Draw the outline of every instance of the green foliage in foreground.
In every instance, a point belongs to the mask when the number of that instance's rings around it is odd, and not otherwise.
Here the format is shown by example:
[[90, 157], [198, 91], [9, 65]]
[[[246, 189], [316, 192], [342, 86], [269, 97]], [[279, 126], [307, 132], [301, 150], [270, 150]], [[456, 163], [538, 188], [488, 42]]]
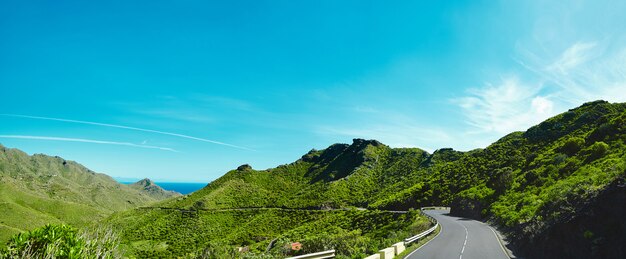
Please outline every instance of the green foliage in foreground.
[[[108, 223], [123, 227], [123, 245], [130, 255], [140, 258], [151, 257], [200, 257], [204, 256], [220, 258], [226, 257], [256, 257], [263, 256], [276, 257], [315, 252], [331, 249], [338, 249], [339, 258], [361, 258], [412, 235], [428, 228], [430, 223], [413, 211], [404, 214], [379, 211], [343, 210], [332, 211], [267, 209], [257, 210], [200, 211], [191, 214], [180, 211], [152, 209], [154, 210], [137, 210], [114, 215]], [[300, 242], [303, 248], [297, 252], [285, 247], [292, 242]], [[249, 252], [235, 253], [237, 247], [244, 247]]]
[[0, 252], [0, 258], [57, 258], [61, 259], [88, 258], [119, 258], [121, 254], [118, 249], [119, 241], [114, 233], [110, 230], [100, 229], [88, 231], [80, 231], [68, 225], [46, 225], [40, 228], [14, 235], [7, 244]]

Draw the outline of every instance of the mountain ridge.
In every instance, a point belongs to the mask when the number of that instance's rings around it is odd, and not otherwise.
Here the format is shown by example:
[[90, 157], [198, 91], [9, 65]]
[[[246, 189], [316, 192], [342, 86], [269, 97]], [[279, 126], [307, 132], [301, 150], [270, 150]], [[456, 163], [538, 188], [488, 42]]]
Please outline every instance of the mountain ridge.
[[106, 174], [97, 173], [76, 162], [64, 159], [60, 157], [41, 154], [30, 155], [18, 149], [6, 147], [0, 144], [0, 204], [3, 212], [0, 216], [0, 240], [5, 240], [17, 232], [32, 229], [50, 223], [67, 223], [78, 226], [87, 226], [97, 220], [102, 219], [116, 211], [120, 211], [151, 203], [161, 199], [150, 196], [148, 192], [136, 190], [119, 183]]

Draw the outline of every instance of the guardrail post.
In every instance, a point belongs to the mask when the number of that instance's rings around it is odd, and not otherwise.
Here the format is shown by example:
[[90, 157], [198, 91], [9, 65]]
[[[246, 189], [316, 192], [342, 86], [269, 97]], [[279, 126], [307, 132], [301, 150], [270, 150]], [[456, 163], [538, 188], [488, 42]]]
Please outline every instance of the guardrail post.
[[379, 251], [378, 254], [380, 255], [380, 259], [390, 259], [394, 258], [395, 254], [395, 249], [392, 247], [388, 248], [386, 248]]
[[397, 243], [392, 246], [394, 249], [395, 255], [397, 255], [401, 253], [405, 250], [405, 247], [404, 242], [401, 242]]
[[380, 259], [380, 254], [376, 253], [378, 254], [374, 254], [364, 258], [365, 259]]

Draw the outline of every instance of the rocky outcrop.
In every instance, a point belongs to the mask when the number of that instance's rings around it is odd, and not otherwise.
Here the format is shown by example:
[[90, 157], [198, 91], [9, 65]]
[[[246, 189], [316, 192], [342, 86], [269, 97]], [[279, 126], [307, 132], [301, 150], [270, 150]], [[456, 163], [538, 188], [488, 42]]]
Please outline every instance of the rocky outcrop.
[[164, 190], [164, 189], [157, 185], [151, 180], [146, 178], [130, 185], [129, 186], [134, 189], [138, 190], [143, 193], [155, 199], [160, 200], [181, 195], [180, 193], [171, 191]]
[[241, 171], [252, 170], [252, 167], [248, 164], [242, 164], [244, 165], [240, 165], [237, 169], [237, 171]]

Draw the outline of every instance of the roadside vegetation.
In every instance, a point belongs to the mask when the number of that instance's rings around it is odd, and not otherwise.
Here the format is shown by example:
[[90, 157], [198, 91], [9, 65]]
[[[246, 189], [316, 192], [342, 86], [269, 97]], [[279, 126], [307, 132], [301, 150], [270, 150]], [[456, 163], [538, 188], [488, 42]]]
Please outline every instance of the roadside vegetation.
[[426, 236], [406, 246], [406, 250], [396, 256], [398, 258], [403, 258], [407, 256], [427, 243], [438, 236], [441, 230], [441, 226], [437, 226], [437, 228], [433, 232]]
[[[122, 246], [137, 258], [154, 257], [194, 257], [211, 254], [217, 258], [221, 256], [234, 257], [250, 257], [267, 256], [275, 258], [309, 253], [333, 249], [337, 250], [338, 258], [360, 258], [429, 228], [431, 223], [414, 211], [403, 213], [395, 213], [380, 211], [349, 210], [341, 211], [268, 209], [264, 210], [198, 211], [193, 214], [174, 210], [157, 210], [122, 212], [111, 218], [109, 224], [124, 228]], [[291, 249], [291, 243], [301, 243], [300, 249], [296, 250]]]
[[119, 258], [123, 255], [119, 247], [119, 237], [110, 229], [102, 228], [79, 230], [73, 227], [61, 224], [62, 225], [46, 225], [42, 227], [13, 236], [4, 248], [0, 249], [0, 258], [41, 258], [76, 259], [80, 258], [91, 259]]

